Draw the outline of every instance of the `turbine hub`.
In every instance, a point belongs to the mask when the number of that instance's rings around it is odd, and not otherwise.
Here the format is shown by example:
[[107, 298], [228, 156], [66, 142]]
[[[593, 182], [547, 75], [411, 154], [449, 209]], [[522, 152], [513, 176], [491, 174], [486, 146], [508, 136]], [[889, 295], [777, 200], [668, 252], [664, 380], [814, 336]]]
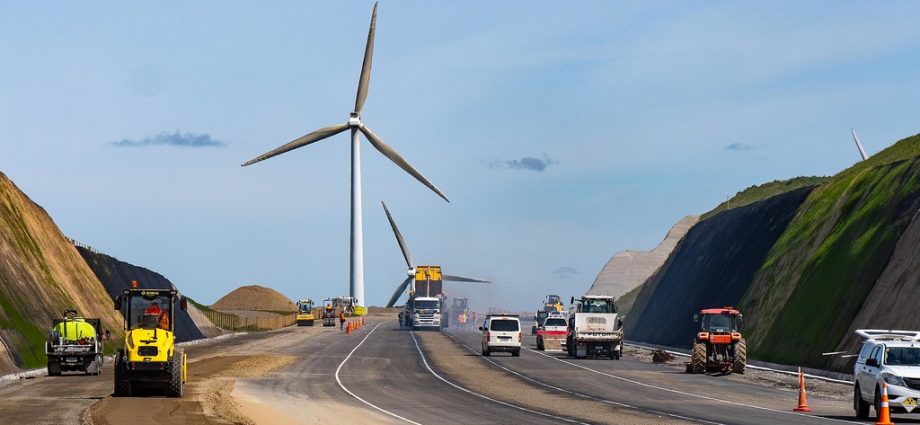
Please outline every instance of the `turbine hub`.
[[351, 113], [347, 123], [350, 127], [357, 127], [359, 128], [363, 126], [363, 124], [361, 121], [360, 116], [357, 115], [357, 113]]
[[407, 274], [410, 277], [414, 277], [416, 274], [416, 270], [414, 267], [408, 269]]

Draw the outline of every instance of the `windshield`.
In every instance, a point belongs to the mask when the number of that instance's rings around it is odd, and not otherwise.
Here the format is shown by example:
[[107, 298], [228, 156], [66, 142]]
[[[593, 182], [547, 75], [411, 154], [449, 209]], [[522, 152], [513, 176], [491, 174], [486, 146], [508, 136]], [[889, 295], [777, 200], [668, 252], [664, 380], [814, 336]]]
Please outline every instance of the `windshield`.
[[612, 301], [604, 299], [585, 299], [582, 305], [582, 312], [589, 313], [616, 313], [616, 307]]
[[300, 304], [299, 307], [299, 311], [302, 313], [307, 313], [311, 311], [312, 306], [308, 304]]
[[439, 309], [439, 302], [432, 300], [416, 300], [414, 303], [414, 309]]
[[566, 323], [565, 319], [559, 318], [550, 318], [552, 319], [547, 319], [545, 323], [545, 326], [549, 327], [550, 326], [566, 326]]
[[158, 328], [166, 330], [170, 330], [171, 307], [172, 308], [170, 295], [142, 295], [138, 294], [131, 297], [128, 315], [128, 325], [129, 329], [135, 329], [139, 328], [150, 329]]
[[511, 332], [519, 330], [518, 321], [510, 319], [493, 319], [490, 325], [490, 330], [495, 331], [502, 331]]
[[729, 332], [735, 330], [735, 316], [724, 314], [707, 314], [703, 316], [702, 325], [702, 330], [718, 333], [719, 332]]
[[899, 366], [920, 366], [920, 347], [887, 347], [884, 362], [886, 365]]

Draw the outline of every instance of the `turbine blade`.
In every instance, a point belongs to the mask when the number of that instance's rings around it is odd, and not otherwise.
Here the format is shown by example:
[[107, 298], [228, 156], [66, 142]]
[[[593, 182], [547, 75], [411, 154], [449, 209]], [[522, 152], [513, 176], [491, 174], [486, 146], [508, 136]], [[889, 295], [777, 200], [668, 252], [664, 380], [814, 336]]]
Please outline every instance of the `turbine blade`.
[[851, 133], [862, 158], [862, 160], [864, 160], [868, 159], [868, 157], [854, 129], [851, 128]]
[[436, 187], [404, 159], [394, 150], [389, 146], [383, 142], [383, 140], [366, 126], [361, 126], [359, 130], [366, 136], [368, 140], [378, 151], [430, 189], [450, 204], [450, 200]]
[[247, 166], [281, 154], [289, 151], [332, 136], [348, 129], [349, 124], [339, 124], [322, 128], [292, 141], [275, 149], [246, 162], [241, 166]]
[[391, 227], [397, 240], [407, 265], [410, 269], [414, 267], [412, 263], [411, 255], [406, 244], [391, 215], [387, 207], [383, 201], [382, 203], [383, 207], [388, 220]]
[[374, 45], [374, 39], [376, 24], [377, 6], [377, 2], [375, 2], [370, 23], [365, 53], [359, 81], [354, 112], [360, 114], [365, 102], [368, 93]]
[[389, 301], [386, 306], [388, 308], [392, 308], [401, 296], [411, 282], [414, 277], [409, 277], [399, 285]]
[[445, 274], [442, 274], [442, 281], [462, 282], [479, 283], [493, 283], [490, 281], [483, 280], [477, 279]]

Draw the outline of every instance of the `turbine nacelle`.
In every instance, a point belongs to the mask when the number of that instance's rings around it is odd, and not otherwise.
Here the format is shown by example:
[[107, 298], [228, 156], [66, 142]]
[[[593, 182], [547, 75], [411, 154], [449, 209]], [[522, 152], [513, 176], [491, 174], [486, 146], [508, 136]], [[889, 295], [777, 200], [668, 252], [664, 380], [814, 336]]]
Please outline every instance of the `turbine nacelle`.
[[365, 126], [361, 120], [360, 115], [356, 112], [352, 112], [347, 122], [347, 126], [354, 128], [361, 128]]

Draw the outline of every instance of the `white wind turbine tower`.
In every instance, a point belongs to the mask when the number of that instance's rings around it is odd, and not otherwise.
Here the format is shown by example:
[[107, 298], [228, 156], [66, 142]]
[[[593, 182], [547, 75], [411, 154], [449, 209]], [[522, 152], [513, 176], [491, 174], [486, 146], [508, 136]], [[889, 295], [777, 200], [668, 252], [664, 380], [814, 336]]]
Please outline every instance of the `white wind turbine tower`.
[[855, 131], [855, 129], [851, 128], [851, 133], [854, 140], [861, 156], [862, 160], [866, 160], [868, 157]]
[[361, 187], [360, 146], [359, 132], [363, 134], [374, 148], [449, 203], [450, 201], [444, 194], [364, 124], [360, 114], [368, 92], [374, 43], [377, 7], [376, 2], [372, 13], [363, 64], [361, 71], [354, 110], [346, 123], [324, 127], [292, 141], [242, 164], [242, 166], [247, 166], [307, 145], [351, 129], [351, 201], [350, 296], [355, 297], [359, 306], [365, 306], [363, 262], [363, 239]]

